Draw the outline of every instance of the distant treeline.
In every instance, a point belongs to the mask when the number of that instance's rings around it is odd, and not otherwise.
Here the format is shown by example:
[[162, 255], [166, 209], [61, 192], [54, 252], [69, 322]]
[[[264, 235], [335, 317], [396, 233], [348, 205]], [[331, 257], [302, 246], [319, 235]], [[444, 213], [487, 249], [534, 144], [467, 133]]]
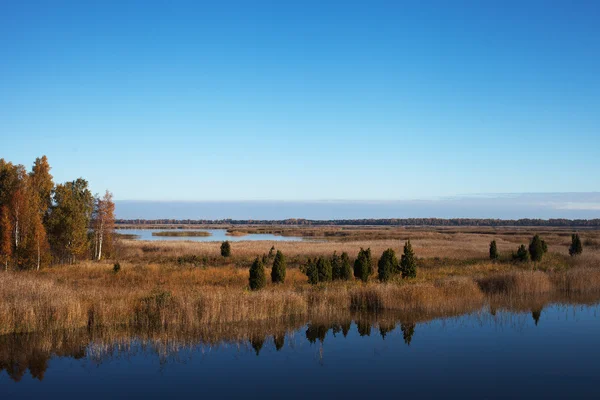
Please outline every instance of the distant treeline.
[[390, 219], [354, 219], [332, 220], [289, 219], [281, 220], [240, 220], [228, 219], [214, 220], [202, 219], [198, 220], [186, 219], [155, 219], [151, 220], [141, 219], [117, 219], [116, 224], [154, 225], [161, 224], [198, 225], [259, 225], [322, 226], [340, 226], [345, 225], [366, 226], [370, 225], [387, 226], [448, 226], [452, 227], [459, 226], [510, 227], [520, 226], [527, 227], [535, 226], [546, 227], [600, 227], [600, 219], [516, 219], [489, 219], [455, 218], [450, 219], [434, 218], [412, 218], [400, 219], [392, 218]]

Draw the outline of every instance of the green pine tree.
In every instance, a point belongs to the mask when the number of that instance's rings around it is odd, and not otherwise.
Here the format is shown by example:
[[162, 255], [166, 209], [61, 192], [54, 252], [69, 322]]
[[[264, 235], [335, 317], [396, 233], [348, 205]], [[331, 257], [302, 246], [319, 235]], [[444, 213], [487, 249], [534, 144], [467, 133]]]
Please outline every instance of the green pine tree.
[[537, 262], [541, 261], [545, 252], [547, 251], [547, 247], [544, 241], [536, 234], [532, 239], [529, 246], [529, 253], [532, 261]]
[[337, 252], [334, 252], [331, 259], [332, 273], [332, 278], [335, 282], [335, 280], [340, 280], [342, 275], [342, 265], [340, 256], [337, 255]]
[[529, 253], [525, 245], [521, 245], [518, 249], [516, 253], [513, 253], [513, 260], [521, 262], [525, 262], [529, 261]]
[[257, 257], [253, 263], [250, 269], [249, 274], [249, 286], [251, 290], [259, 290], [265, 287], [267, 282], [266, 281], [266, 277], [265, 273], [264, 266], [260, 259]]
[[228, 240], [221, 243], [221, 255], [224, 257], [230, 257], [231, 255], [231, 246]]
[[354, 276], [358, 279], [362, 280], [363, 282], [367, 282], [372, 271], [372, 267], [371, 252], [370, 248], [365, 250], [361, 248], [355, 261], [354, 266]]
[[417, 264], [415, 255], [411, 244], [409, 239], [404, 246], [404, 253], [401, 258], [401, 263], [400, 263], [402, 275], [403, 278], [415, 278], [416, 274]]
[[572, 242], [569, 248], [569, 253], [571, 256], [575, 256], [581, 254], [583, 250], [583, 248], [581, 240], [578, 234], [573, 234], [572, 237]]
[[318, 278], [319, 282], [332, 282], [332, 268], [330, 260], [328, 258], [320, 257], [317, 261]]
[[284, 283], [286, 274], [286, 261], [285, 257], [282, 252], [278, 250], [276, 254], [271, 272], [271, 278], [273, 283]]
[[489, 254], [490, 260], [495, 261], [497, 261], [499, 258], [499, 254], [497, 249], [497, 245], [495, 240], [494, 240], [490, 243]]
[[309, 258], [306, 265], [305, 270], [306, 268], [306, 274], [308, 278], [308, 282], [313, 285], [315, 285], [319, 283], [319, 278], [318, 271], [316, 263], [316, 260], [313, 260]]
[[353, 269], [350, 261], [349, 256], [346, 252], [343, 252], [341, 256], [341, 274], [340, 279], [343, 280], [347, 281], [352, 279], [353, 277]]
[[381, 282], [386, 282], [390, 280], [393, 275], [397, 270], [398, 262], [396, 255], [393, 249], [390, 248], [384, 251], [378, 263], [378, 277]]

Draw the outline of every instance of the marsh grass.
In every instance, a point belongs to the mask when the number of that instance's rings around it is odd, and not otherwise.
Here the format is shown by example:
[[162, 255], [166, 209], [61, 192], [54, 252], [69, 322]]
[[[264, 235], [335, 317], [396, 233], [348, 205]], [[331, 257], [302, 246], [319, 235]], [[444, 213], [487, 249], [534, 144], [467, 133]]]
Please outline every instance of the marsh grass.
[[[419, 259], [418, 278], [406, 280], [397, 278], [386, 284], [376, 283], [374, 275], [367, 285], [353, 281], [311, 286], [299, 268], [308, 257], [329, 256], [335, 251], [355, 255], [361, 247], [370, 247], [377, 258], [386, 248], [394, 248], [399, 252], [403, 243], [394, 239], [334, 242], [232, 242], [232, 258], [220, 257], [220, 243], [200, 242], [149, 242], [121, 240], [118, 251], [121, 270], [114, 274], [112, 262], [86, 262], [76, 265], [51, 267], [38, 272], [0, 273], [0, 333], [45, 331], [53, 329], [101, 328], [128, 327], [198, 329], [208, 324], [251, 323], [269, 320], [337, 315], [341, 312], [378, 312], [391, 311], [424, 315], [440, 315], [470, 312], [491, 303], [558, 294], [572, 296], [600, 292], [600, 251], [584, 247], [584, 253], [577, 257], [568, 257], [569, 236], [559, 231], [546, 238], [551, 250], [541, 263], [490, 262], [487, 258], [490, 234], [422, 230], [411, 242]], [[269, 285], [263, 290], [255, 292], [248, 291], [248, 267], [257, 255], [268, 253], [272, 246], [286, 254], [288, 265], [285, 284]], [[520, 231], [496, 238], [501, 255], [515, 249], [514, 237], [519, 242], [532, 232]], [[265, 271], [269, 276], [270, 262]], [[594, 238], [594, 232], [584, 232]]]
[[311, 286], [306, 283], [306, 278], [297, 270], [289, 270], [285, 284], [267, 286], [265, 290], [254, 292], [247, 290], [247, 271], [236, 268], [167, 268], [159, 266], [140, 266], [124, 265], [117, 275], [109, 267], [101, 264], [91, 264], [85, 269], [74, 267], [62, 267], [44, 274], [24, 273], [0, 273], [0, 311], [0, 333], [41, 331], [51, 329], [126, 327], [162, 328], [174, 326], [196, 328], [209, 324], [251, 322], [298, 317], [335, 315], [343, 311], [360, 312], [392, 311], [425, 315], [451, 315], [474, 311], [488, 304], [490, 298], [511, 299], [558, 293], [567, 295], [600, 292], [600, 270], [588, 268], [577, 268], [559, 272], [519, 271], [476, 277], [450, 277], [429, 281], [395, 282], [386, 284], [353, 282]]

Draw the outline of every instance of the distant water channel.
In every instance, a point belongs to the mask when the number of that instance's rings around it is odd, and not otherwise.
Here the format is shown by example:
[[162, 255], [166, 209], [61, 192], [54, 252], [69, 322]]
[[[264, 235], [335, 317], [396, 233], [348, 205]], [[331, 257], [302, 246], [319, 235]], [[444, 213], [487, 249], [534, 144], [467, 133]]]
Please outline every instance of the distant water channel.
[[210, 398], [342, 398], [600, 398], [600, 352], [600, 307], [596, 305], [554, 305], [519, 311], [484, 311], [455, 317], [414, 320], [392, 319], [377, 315], [353, 315], [347, 319], [266, 324], [258, 326], [248, 324], [230, 329], [208, 329], [198, 333], [106, 332], [78, 331], [74, 332], [0, 336], [0, 393], [4, 399], [27, 398], [155, 398], [197, 397]]
[[[249, 234], [242, 236], [230, 236], [226, 235], [227, 229], [116, 229], [117, 233], [127, 235], [135, 235], [134, 239], [150, 241], [197, 241], [202, 242], [219, 241], [219, 242], [227, 240], [232, 242], [237, 241], [302, 241], [303, 237], [284, 236], [269, 234]], [[153, 236], [152, 232], [209, 232], [211, 236]]]

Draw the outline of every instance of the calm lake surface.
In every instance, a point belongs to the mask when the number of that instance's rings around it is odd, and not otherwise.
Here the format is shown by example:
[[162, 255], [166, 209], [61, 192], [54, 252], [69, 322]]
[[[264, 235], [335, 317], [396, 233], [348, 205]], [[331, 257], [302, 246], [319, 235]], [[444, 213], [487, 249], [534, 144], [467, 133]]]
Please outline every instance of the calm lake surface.
[[208, 330], [196, 335], [96, 334], [85, 331], [66, 334], [25, 335], [0, 337], [0, 392], [2, 398], [100, 398], [200, 396], [204, 398], [377, 398], [381, 396], [431, 398], [598, 398], [600, 394], [600, 307], [596, 305], [549, 305], [542, 309], [520, 312], [498, 311], [493, 315], [486, 311], [468, 315], [417, 322], [382, 320], [375, 316], [354, 316], [349, 320], [334, 322], [298, 321], [283, 328], [275, 324], [226, 330]]
[[[302, 241], [303, 237], [282, 236], [270, 234], [250, 234], [243, 236], [226, 236], [227, 230], [225, 229], [165, 229], [117, 229], [116, 232], [122, 234], [131, 234], [137, 236], [136, 240], [159, 241], [197, 241], [202, 242], [219, 241], [219, 242], [227, 240], [231, 242], [238, 241]], [[190, 236], [181, 236], [177, 237], [169, 236], [152, 236], [153, 232], [166, 232], [180, 232], [184, 231], [189, 232], [199, 231], [211, 233], [211, 236], [198, 237]]]

